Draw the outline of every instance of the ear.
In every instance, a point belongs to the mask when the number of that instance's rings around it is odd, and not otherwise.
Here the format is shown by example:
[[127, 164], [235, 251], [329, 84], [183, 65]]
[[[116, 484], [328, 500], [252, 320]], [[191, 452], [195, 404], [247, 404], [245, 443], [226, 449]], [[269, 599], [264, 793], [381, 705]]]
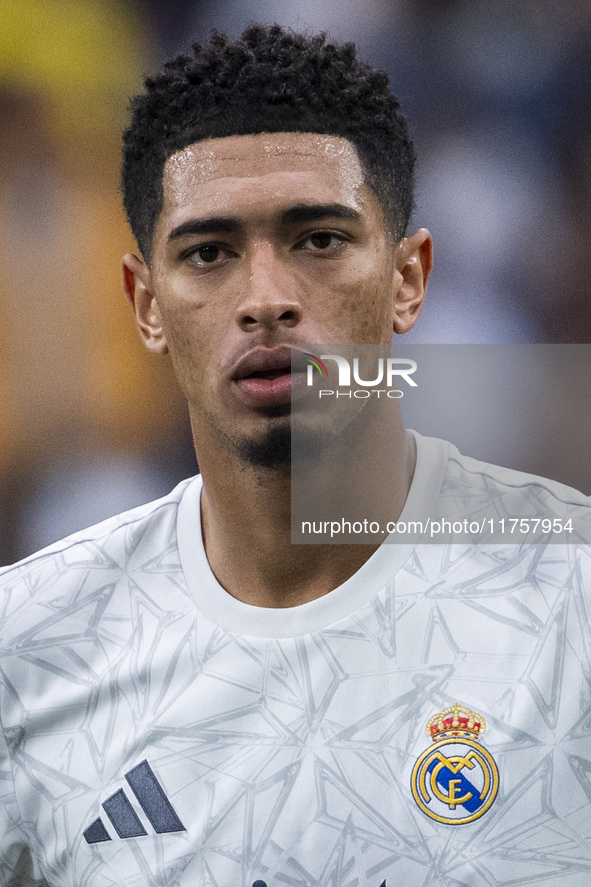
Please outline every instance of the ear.
[[422, 306], [428, 281], [433, 264], [433, 251], [431, 234], [426, 228], [420, 228], [411, 236], [401, 240], [396, 247], [395, 256], [395, 273], [393, 303], [393, 329], [396, 334], [403, 334], [412, 329], [420, 313]]
[[150, 269], [143, 260], [132, 254], [128, 254], [123, 257], [122, 265], [124, 289], [134, 309], [138, 329], [141, 339], [148, 350], [156, 354], [168, 354], [168, 348], [162, 326], [162, 321], [159, 307], [152, 290], [152, 282]]

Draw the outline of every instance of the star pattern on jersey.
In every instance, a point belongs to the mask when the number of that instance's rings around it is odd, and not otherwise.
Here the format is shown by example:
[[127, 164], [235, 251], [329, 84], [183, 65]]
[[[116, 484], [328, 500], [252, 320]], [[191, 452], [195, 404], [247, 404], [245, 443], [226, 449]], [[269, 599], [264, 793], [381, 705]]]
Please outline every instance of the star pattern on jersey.
[[[113, 533], [106, 546], [84, 541], [52, 558], [35, 560], [24, 574], [4, 576], [1, 673], [3, 682], [2, 717], [18, 778], [20, 813], [30, 845], [54, 880], [90, 887], [137, 884], [221, 887], [263, 881], [270, 887], [382, 887], [403, 883], [424, 887], [513, 887], [517, 884], [581, 887], [591, 879], [591, 729], [590, 554], [586, 547], [419, 545], [406, 565], [368, 604], [342, 622], [307, 636], [277, 639], [245, 637], [216, 626], [198, 610], [184, 580], [175, 543], [176, 509], [171, 505], [159, 515], [158, 546], [142, 521]], [[408, 785], [413, 764], [430, 741], [423, 732], [427, 718], [457, 701], [483, 713], [489, 727], [484, 742], [500, 768], [500, 792], [490, 810], [474, 824], [450, 828], [426, 818], [414, 802]], [[125, 786], [124, 774], [147, 758], [187, 832], [112, 840], [88, 847], [81, 834], [101, 813], [101, 804]], [[4, 807], [11, 830], [23, 829], [7, 792]], [[51, 833], [62, 835], [65, 852], [52, 856]]]

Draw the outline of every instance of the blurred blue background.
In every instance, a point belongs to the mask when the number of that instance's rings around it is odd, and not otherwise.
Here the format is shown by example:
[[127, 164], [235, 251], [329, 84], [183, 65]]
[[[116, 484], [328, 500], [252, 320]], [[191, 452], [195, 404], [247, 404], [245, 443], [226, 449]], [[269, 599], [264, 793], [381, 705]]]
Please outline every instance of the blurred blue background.
[[[143, 353], [120, 282], [120, 256], [135, 248], [122, 213], [118, 191], [119, 144], [129, 96], [141, 90], [143, 77], [172, 55], [207, 39], [212, 27], [236, 36], [248, 22], [278, 23], [300, 30], [326, 30], [336, 40], [356, 42], [364, 59], [386, 70], [408, 116], [419, 159], [415, 226], [429, 226], [434, 238], [436, 264], [423, 314], [407, 341], [415, 343], [591, 343], [591, 296], [588, 271], [591, 248], [591, 6], [584, 0], [533, 0], [485, 2], [481, 0], [246, 0], [135, 0], [0, 0], [0, 309], [0, 564], [11, 562], [72, 531], [167, 492], [176, 481], [196, 470], [186, 412], [167, 362]], [[590, 426], [590, 361], [582, 360], [578, 382], [545, 403], [540, 427], [549, 429], [547, 448], [536, 438], [536, 471], [591, 492], [591, 472], [586, 455]], [[560, 435], [576, 436], [580, 457], [564, 459]], [[530, 424], [521, 436], [520, 468], [526, 462], [532, 433]]]

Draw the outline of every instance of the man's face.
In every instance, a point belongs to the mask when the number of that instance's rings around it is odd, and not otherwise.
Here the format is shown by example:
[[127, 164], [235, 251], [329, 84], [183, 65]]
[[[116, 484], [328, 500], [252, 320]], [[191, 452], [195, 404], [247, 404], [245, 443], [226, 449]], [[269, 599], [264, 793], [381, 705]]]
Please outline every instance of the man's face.
[[257, 440], [289, 421], [290, 367], [289, 346], [314, 343], [390, 343], [393, 331], [393, 302], [403, 277], [396, 271], [395, 250], [387, 234], [381, 205], [366, 185], [355, 148], [346, 139], [313, 134], [282, 133], [230, 137], [195, 143], [167, 160], [163, 180], [164, 204], [155, 229], [151, 270], [144, 266], [140, 274], [151, 300], [146, 326], [162, 326], [158, 343], [146, 343], [154, 350], [168, 346], [180, 386], [188, 400], [196, 439], [204, 422], [232, 441]]

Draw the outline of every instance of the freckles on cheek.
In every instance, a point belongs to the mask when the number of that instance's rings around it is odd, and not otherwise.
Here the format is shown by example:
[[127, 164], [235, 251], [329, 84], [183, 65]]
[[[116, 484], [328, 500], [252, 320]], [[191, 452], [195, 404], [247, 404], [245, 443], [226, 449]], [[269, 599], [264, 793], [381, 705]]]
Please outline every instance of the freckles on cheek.
[[194, 338], [204, 326], [205, 316], [203, 300], [198, 300], [192, 293], [186, 294], [180, 287], [172, 291], [165, 291], [158, 297], [163, 323], [164, 330], [169, 346], [181, 345], [189, 338]]
[[207, 336], [203, 337], [203, 328], [194, 312], [190, 314], [180, 309], [163, 311], [163, 327], [175, 373], [181, 387], [185, 389], [184, 383], [196, 377], [200, 365], [206, 357], [204, 345], [207, 341]]
[[349, 320], [348, 326], [351, 330], [352, 337], [351, 341], [362, 340], [372, 341], [383, 336], [385, 319], [383, 297], [378, 288], [374, 284], [358, 288], [349, 294], [347, 298], [342, 301], [339, 320], [343, 322]]

